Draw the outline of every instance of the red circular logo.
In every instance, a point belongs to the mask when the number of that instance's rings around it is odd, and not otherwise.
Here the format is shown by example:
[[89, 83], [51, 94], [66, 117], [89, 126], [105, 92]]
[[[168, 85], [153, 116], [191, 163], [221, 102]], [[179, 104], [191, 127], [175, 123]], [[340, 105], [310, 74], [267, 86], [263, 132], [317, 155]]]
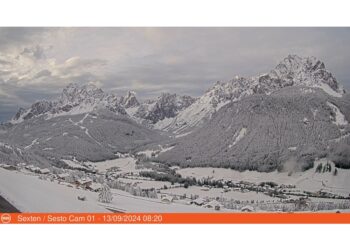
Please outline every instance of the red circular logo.
[[11, 215], [9, 214], [2, 214], [1, 217], [1, 222], [5, 224], [12, 222], [11, 221]]

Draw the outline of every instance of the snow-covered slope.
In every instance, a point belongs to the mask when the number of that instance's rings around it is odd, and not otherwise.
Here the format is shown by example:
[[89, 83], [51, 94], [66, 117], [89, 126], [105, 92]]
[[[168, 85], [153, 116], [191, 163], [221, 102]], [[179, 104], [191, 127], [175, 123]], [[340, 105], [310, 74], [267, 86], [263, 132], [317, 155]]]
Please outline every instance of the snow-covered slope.
[[264, 171], [280, 168], [290, 157], [298, 160], [300, 166], [306, 165], [312, 160], [325, 154], [336, 158], [337, 163], [349, 165], [349, 156], [350, 136], [349, 115], [350, 103], [348, 97], [338, 98], [327, 94], [320, 89], [314, 89], [310, 94], [307, 87], [289, 86], [275, 91], [269, 95], [262, 94], [258, 95], [252, 95], [236, 102], [231, 102], [215, 113], [211, 120], [185, 137], [177, 138], [177, 145], [172, 149], [160, 155], [159, 159], [169, 163], [185, 166], [201, 166], [234, 167], [241, 170], [248, 169]]
[[[0, 145], [0, 161], [9, 162], [18, 162], [17, 158], [23, 158], [16, 148], [22, 150], [23, 155], [30, 154], [38, 157], [33, 157], [22, 159], [22, 162], [29, 162], [32, 164], [37, 164], [39, 159], [43, 158], [55, 165], [59, 165], [62, 159], [71, 159], [75, 156], [78, 160], [101, 161], [115, 158], [115, 152], [127, 152], [145, 144], [156, 142], [163, 138], [158, 132], [145, 127], [137, 123], [125, 115], [118, 115], [114, 112], [109, 110], [101, 109], [89, 113], [72, 115], [59, 116], [46, 119], [46, 115], [36, 117], [8, 127], [0, 135], [0, 141], [12, 146], [11, 150], [7, 149], [3, 151]], [[39, 166], [46, 166], [51, 164], [40, 162]]]
[[[20, 172], [4, 170], [0, 166], [0, 194], [13, 205], [22, 212], [80, 212], [78, 213], [87, 212], [111, 212], [107, 209], [123, 212], [214, 212], [211, 210], [193, 205], [186, 205], [174, 202], [169, 204], [163, 202], [159, 199], [155, 199], [133, 196], [126, 192], [120, 190], [112, 189], [113, 199], [111, 203], [105, 204], [98, 202], [98, 193], [72, 187], [45, 180], [41, 180], [36, 176], [28, 175]], [[78, 196], [82, 196], [87, 197], [85, 201], [78, 200]]]
[[[222, 168], [214, 168], [210, 167], [206, 168], [184, 168], [177, 171], [181, 176], [199, 179], [203, 179], [208, 178], [216, 180], [225, 180], [237, 182], [242, 181], [246, 181], [258, 184], [262, 182], [274, 182], [280, 185], [282, 184], [287, 185], [295, 185], [297, 189], [313, 192], [321, 190], [341, 195], [348, 196], [350, 192], [350, 169], [341, 169], [337, 168], [337, 175], [334, 175], [335, 166], [333, 162], [325, 158], [316, 160], [313, 167], [305, 171], [295, 171], [291, 172], [287, 170], [279, 172], [280, 171], [267, 172], [263, 173], [255, 171], [240, 171]], [[317, 172], [316, 169], [320, 162], [324, 164], [329, 163], [332, 167], [332, 171], [328, 172]]]
[[345, 92], [341, 84], [338, 83], [334, 77], [325, 67], [324, 63], [313, 57], [302, 58], [295, 55], [290, 55], [284, 59], [272, 70], [268, 73], [255, 77], [246, 78], [237, 76], [229, 82], [218, 82], [194, 103], [184, 110], [166, 124], [162, 124], [159, 128], [176, 132], [184, 132], [189, 129], [199, 126], [210, 120], [213, 114], [228, 103], [238, 101], [245, 97], [255, 94], [264, 94], [268, 95], [279, 89], [290, 86], [295, 86], [311, 88], [307, 91], [312, 91], [312, 89], [321, 89], [330, 96], [341, 98]]
[[[110, 212], [103, 207], [98, 205], [97, 193], [88, 192], [84, 190], [80, 190], [55, 183], [49, 181], [41, 180], [36, 176], [28, 175], [13, 171], [8, 171], [0, 168], [0, 194], [13, 205], [22, 212]], [[85, 201], [81, 201], [76, 198], [79, 196], [84, 196], [88, 199]]]

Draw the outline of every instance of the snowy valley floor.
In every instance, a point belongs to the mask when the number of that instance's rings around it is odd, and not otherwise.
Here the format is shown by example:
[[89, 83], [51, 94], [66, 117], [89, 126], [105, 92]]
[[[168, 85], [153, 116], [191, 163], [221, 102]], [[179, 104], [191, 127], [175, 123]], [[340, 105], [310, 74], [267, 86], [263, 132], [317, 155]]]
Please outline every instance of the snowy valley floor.
[[[340, 210], [347, 211], [350, 207], [349, 195], [350, 191], [350, 170], [337, 169], [338, 173], [336, 176], [332, 171], [319, 173], [315, 170], [319, 163], [328, 164], [328, 159], [322, 159], [315, 162], [315, 167], [303, 172], [297, 172], [290, 174], [286, 172], [278, 172], [262, 173], [254, 171], [247, 171], [241, 172], [229, 169], [217, 168], [180, 168], [176, 166], [170, 167], [183, 177], [194, 178], [200, 180], [218, 181], [224, 183], [222, 187], [205, 185], [193, 185], [186, 187], [182, 184], [165, 181], [158, 181], [140, 176], [141, 171], [156, 171], [137, 164], [134, 156], [126, 155], [122, 155], [117, 159], [94, 163], [88, 162], [97, 172], [86, 175], [79, 180], [93, 179], [92, 186], [99, 186], [98, 179], [103, 176], [113, 173], [109, 176], [119, 183], [111, 191], [113, 195], [112, 203], [105, 204], [98, 201], [98, 192], [94, 192], [79, 185], [74, 181], [62, 181], [61, 175], [68, 175], [77, 168], [83, 168], [87, 164], [75, 161], [67, 161], [73, 170], [59, 170], [64, 172], [60, 174], [54, 174], [47, 169], [47, 173], [37, 173], [38, 169], [27, 166], [18, 167], [14, 170], [10, 170], [0, 167], [0, 194], [3, 198], [0, 202], [0, 211], [4, 212], [13, 211], [12, 205], [21, 212], [162, 212], [166, 213], [181, 212], [240, 212], [246, 210], [250, 212], [274, 212], [311, 211], [315, 212]], [[141, 190], [152, 190], [153, 194], [157, 193], [156, 197], [140, 195]], [[307, 207], [295, 211], [295, 206], [303, 206], [302, 202], [307, 203]], [[276, 187], [261, 186], [261, 183], [275, 183]], [[227, 181], [234, 183], [234, 187], [228, 187]], [[84, 201], [79, 200], [78, 197], [85, 197]], [[305, 201], [299, 202], [303, 197], [307, 197]]]
[[[10, 171], [0, 168], [0, 195], [22, 212], [112, 212], [110, 210], [122, 212], [210, 212], [210, 210], [192, 205], [188, 205], [172, 203], [168, 204], [164, 203], [159, 200], [133, 196], [121, 190], [111, 190], [114, 197], [112, 203], [106, 205], [98, 202], [97, 193], [58, 184], [58, 183], [40, 179], [36, 176], [30, 175], [15, 171]], [[79, 196], [84, 196], [88, 199], [85, 201], [81, 201], [76, 198]]]

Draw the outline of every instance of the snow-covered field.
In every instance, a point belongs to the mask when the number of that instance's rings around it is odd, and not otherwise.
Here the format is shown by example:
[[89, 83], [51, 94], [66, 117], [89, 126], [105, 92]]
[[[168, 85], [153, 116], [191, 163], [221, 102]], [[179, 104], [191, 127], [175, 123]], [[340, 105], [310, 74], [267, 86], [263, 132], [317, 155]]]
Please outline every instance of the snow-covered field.
[[[246, 181], [258, 184], [262, 182], [274, 182], [280, 185], [282, 184], [289, 185], [295, 185], [297, 189], [299, 189], [312, 192], [322, 190], [331, 192], [336, 194], [348, 196], [350, 192], [350, 170], [342, 169], [337, 169], [338, 173], [336, 176], [332, 172], [316, 173], [315, 168], [318, 164], [322, 162], [324, 163], [326, 160], [322, 159], [315, 162], [315, 167], [304, 172], [295, 172], [291, 175], [287, 172], [280, 172], [276, 171], [267, 173], [266, 172], [246, 171], [241, 172], [235, 170], [220, 168], [186, 168], [177, 170], [177, 173], [184, 177], [195, 177], [196, 179], [211, 178], [215, 180], [230, 180], [235, 182]], [[334, 164], [330, 163], [334, 170]]]
[[114, 160], [109, 160], [98, 162], [86, 162], [89, 166], [90, 164], [93, 166], [100, 172], [103, 173], [107, 171], [109, 169], [113, 167], [117, 167], [120, 171], [120, 173], [136, 172], [136, 159], [132, 157], [122, 157], [124, 158], [112, 159]]
[[94, 169], [101, 173], [105, 173], [108, 169], [115, 167], [119, 169], [119, 173], [123, 173], [136, 172], [141, 171], [136, 169], [136, 160], [134, 157], [128, 156], [122, 156], [122, 157], [115, 159], [98, 162], [92, 162], [88, 161], [84, 162], [79, 162], [75, 160], [68, 160], [64, 159], [63, 161], [67, 164], [74, 169], [78, 169], [85, 168], [88, 166], [92, 169]]
[[118, 180], [124, 183], [135, 184], [142, 189], [149, 189], [153, 188], [157, 189], [162, 188], [165, 186], [170, 187], [171, 185], [171, 183], [170, 182], [162, 181], [146, 180], [138, 179], [122, 178], [118, 178]]
[[245, 193], [238, 191], [232, 191], [224, 192], [222, 188], [212, 188], [208, 190], [204, 188], [197, 186], [191, 186], [187, 188], [182, 187], [174, 188], [170, 188], [166, 190], [162, 190], [161, 193], [173, 195], [178, 195], [180, 196], [186, 194], [186, 197], [191, 197], [191, 195], [197, 195], [201, 198], [212, 198], [210, 199], [222, 198], [230, 200], [232, 199], [237, 200], [245, 201], [249, 200], [270, 201], [277, 200], [277, 198], [275, 199], [269, 196], [268, 196], [261, 192], [258, 193], [254, 192], [245, 192]]
[[335, 112], [335, 119], [334, 123], [339, 126], [343, 125], [347, 125], [348, 123], [348, 122], [345, 117], [343, 113], [341, 113], [341, 112], [337, 106], [332, 103], [328, 102], [327, 101], [328, 106]]
[[122, 211], [133, 212], [161, 212], [165, 213], [180, 212], [197, 212], [197, 213], [201, 212], [205, 213], [210, 212], [214, 212], [214, 210], [201, 207], [194, 205], [187, 205], [175, 202], [171, 203], [165, 203], [157, 199], [153, 199], [142, 197], [133, 196], [126, 192], [120, 190], [112, 189], [112, 191], [114, 198], [112, 202], [109, 206], [117, 208]]
[[158, 148], [160, 149], [147, 150], [141, 151], [136, 154], [141, 155], [142, 155], [142, 154], [149, 158], [153, 157], [152, 156], [152, 154], [155, 156], [157, 156], [162, 153], [166, 152], [172, 149], [173, 147], [174, 149], [174, 146], [166, 147], [161, 146], [163, 145], [158, 145]]
[[[255, 204], [268, 203], [283, 203], [282, 199], [271, 195], [267, 192], [256, 191], [245, 188], [237, 188], [201, 186], [192, 185], [185, 188], [183, 184], [173, 183], [166, 181], [156, 181], [145, 177], [139, 176], [139, 172], [146, 170], [137, 168], [136, 159], [129, 155], [119, 155], [118, 159], [99, 162], [87, 162], [81, 163], [75, 160], [64, 160], [67, 164], [76, 169], [86, 167], [98, 170], [97, 176], [101, 177], [110, 168], [115, 167], [124, 175], [118, 176], [116, 180], [138, 190], [156, 190], [161, 193], [152, 198], [138, 196], [134, 192], [126, 191], [111, 189], [114, 198], [111, 203], [103, 204], [98, 201], [98, 193], [76, 187], [75, 181], [70, 183], [60, 182], [55, 178], [48, 180], [53, 174], [42, 175], [45, 180], [39, 178], [40, 174], [21, 167], [19, 171], [0, 168], [0, 194], [14, 206], [22, 212], [108, 212], [112, 211], [127, 212], [214, 212], [213, 208], [207, 208], [194, 205], [188, 205], [190, 201], [201, 198], [208, 202], [215, 200], [222, 202], [234, 201], [239, 203], [250, 204], [253, 200]], [[202, 179], [230, 181], [238, 183], [244, 181], [257, 185], [263, 182], [273, 182], [279, 185], [292, 185], [291, 191], [299, 193], [306, 191], [313, 192], [322, 191], [347, 197], [350, 192], [350, 170], [341, 169], [337, 168], [338, 173], [334, 175], [335, 164], [325, 158], [314, 161], [314, 168], [301, 172], [288, 173], [275, 171], [268, 173], [252, 171], [241, 172], [229, 169], [217, 168], [180, 168], [176, 166], [170, 167], [183, 177], [194, 177], [198, 180]], [[312, 202], [340, 202], [345, 201], [318, 197], [311, 197]], [[333, 171], [316, 172], [317, 168], [320, 164], [324, 166], [329, 165]], [[177, 199], [169, 203], [162, 202], [162, 195], [166, 195]], [[229, 212], [239, 211], [239, 207], [227, 207], [235, 210], [221, 208], [221, 212]], [[94, 179], [93, 185], [97, 183], [93, 173], [88, 173], [89, 177]], [[80, 201], [77, 196], [86, 197], [86, 201]], [[293, 198], [288, 195], [284, 198]]]
[[[107, 212], [109, 211], [97, 204], [97, 193], [95, 193], [68, 187], [64, 185], [60, 185], [56, 183], [39, 179], [38, 176], [29, 175], [14, 171], [10, 171], [0, 168], [0, 194], [14, 206], [22, 212]], [[85, 201], [81, 201], [76, 198], [79, 196], [86, 196], [87, 200]]]
[[[124, 212], [210, 212], [211, 210], [193, 205], [188, 205], [177, 203], [164, 203], [159, 199], [153, 199], [133, 196], [126, 192], [120, 190], [112, 189], [113, 199], [111, 203], [105, 204], [98, 202], [98, 193], [88, 191], [71, 187], [46, 180], [41, 180], [37, 176], [15, 171], [11, 171], [0, 168], [0, 195], [10, 202], [14, 206], [22, 212], [111, 212], [108, 209]], [[87, 201], [82, 201], [78, 200], [78, 196], [85, 196]]]

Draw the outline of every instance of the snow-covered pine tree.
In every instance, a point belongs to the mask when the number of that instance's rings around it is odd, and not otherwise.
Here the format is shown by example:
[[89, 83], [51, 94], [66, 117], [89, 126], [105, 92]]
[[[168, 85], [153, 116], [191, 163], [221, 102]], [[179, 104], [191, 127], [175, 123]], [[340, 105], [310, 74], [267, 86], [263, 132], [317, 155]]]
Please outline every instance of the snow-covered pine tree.
[[101, 202], [105, 203], [109, 203], [111, 202], [113, 198], [112, 194], [108, 185], [104, 184], [103, 185], [103, 186], [99, 194], [98, 200]]

